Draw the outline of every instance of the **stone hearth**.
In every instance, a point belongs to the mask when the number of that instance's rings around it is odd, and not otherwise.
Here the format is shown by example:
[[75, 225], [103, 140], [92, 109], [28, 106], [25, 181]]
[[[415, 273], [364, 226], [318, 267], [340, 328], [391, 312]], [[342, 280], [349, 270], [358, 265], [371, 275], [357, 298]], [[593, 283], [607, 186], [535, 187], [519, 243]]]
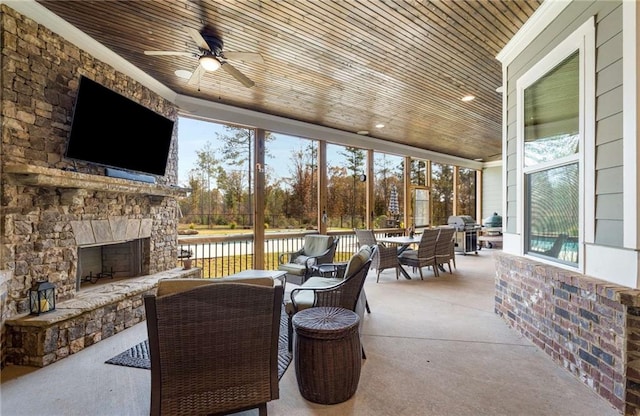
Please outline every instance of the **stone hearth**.
[[58, 303], [54, 311], [37, 316], [25, 315], [7, 320], [5, 323], [11, 335], [8, 339], [6, 350], [8, 363], [39, 367], [43, 367], [77, 352], [136, 324], [142, 322], [145, 318], [143, 296], [155, 293], [158, 280], [168, 278], [200, 277], [201, 270], [196, 268], [188, 270], [177, 268], [152, 275], [127, 279], [122, 281], [100, 285], [77, 293], [73, 299]]

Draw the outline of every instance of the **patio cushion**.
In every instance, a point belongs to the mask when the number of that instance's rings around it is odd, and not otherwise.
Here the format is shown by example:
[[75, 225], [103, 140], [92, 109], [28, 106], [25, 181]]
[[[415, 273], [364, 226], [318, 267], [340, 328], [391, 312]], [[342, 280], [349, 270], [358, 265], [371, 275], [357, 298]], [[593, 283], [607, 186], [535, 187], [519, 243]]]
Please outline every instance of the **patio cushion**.
[[[342, 282], [343, 278], [327, 278], [314, 276], [309, 278], [301, 287], [308, 288], [322, 288], [329, 287]], [[301, 291], [295, 296], [295, 300], [298, 305], [299, 310], [306, 309], [313, 306], [315, 296], [313, 291]], [[289, 315], [294, 313], [293, 303], [288, 300], [285, 304], [285, 310]]]
[[350, 276], [362, 267], [367, 260], [371, 257], [371, 247], [367, 245], [362, 245], [359, 251], [351, 257], [346, 267], [345, 271], [344, 276]]
[[311, 257], [318, 256], [326, 252], [328, 248], [332, 245], [334, 239], [332, 236], [324, 235], [306, 235], [305, 238], [304, 247], [304, 251], [305, 255]]
[[300, 276], [304, 276], [306, 272], [306, 267], [304, 264], [290, 263], [285, 263], [278, 266], [278, 270], [284, 271], [288, 273], [289, 274]]
[[234, 277], [229, 276], [221, 278], [170, 278], [160, 279], [158, 283], [156, 295], [158, 297], [187, 290], [197, 286], [220, 283], [236, 283], [251, 284], [270, 287], [274, 285], [275, 280], [269, 277]]

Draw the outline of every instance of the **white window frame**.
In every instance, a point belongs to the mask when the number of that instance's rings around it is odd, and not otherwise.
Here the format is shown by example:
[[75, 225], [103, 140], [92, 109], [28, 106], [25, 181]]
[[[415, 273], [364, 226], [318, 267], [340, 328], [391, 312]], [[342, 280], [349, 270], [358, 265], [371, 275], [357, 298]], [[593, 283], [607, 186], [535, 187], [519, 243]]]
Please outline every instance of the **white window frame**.
[[[591, 17], [516, 81], [516, 93], [517, 117], [516, 121], [517, 137], [517, 198], [518, 214], [516, 224], [517, 232], [520, 237], [520, 255], [543, 263], [552, 264], [558, 267], [583, 272], [585, 264], [585, 243], [592, 243], [594, 239], [594, 225], [595, 209], [594, 205], [595, 191], [594, 181], [595, 121], [595, 19]], [[548, 163], [543, 163], [525, 169], [524, 162], [524, 91], [577, 50], [579, 55], [579, 153]], [[558, 166], [571, 159], [578, 161], [579, 179], [579, 202], [578, 263], [576, 267], [564, 263], [525, 254], [525, 231], [525, 174], [546, 170], [551, 166]], [[590, 219], [585, 223], [585, 218]]]

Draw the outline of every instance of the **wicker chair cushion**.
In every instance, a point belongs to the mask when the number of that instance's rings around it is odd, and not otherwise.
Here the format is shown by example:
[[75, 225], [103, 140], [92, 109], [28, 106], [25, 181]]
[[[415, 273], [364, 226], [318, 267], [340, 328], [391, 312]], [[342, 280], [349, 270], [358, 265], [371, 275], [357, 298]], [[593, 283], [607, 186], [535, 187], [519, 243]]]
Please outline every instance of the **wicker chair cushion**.
[[304, 250], [304, 255], [311, 257], [318, 256], [326, 252], [328, 248], [332, 245], [334, 240], [332, 236], [324, 235], [305, 235]]
[[358, 252], [351, 257], [346, 267], [344, 275], [347, 276], [351, 275], [361, 268], [364, 264], [371, 256], [371, 247], [367, 245], [363, 245]]
[[400, 257], [404, 259], [408, 259], [417, 260], [417, 257], [418, 251], [414, 249], [407, 249], [409, 250], [405, 250], [399, 257]]
[[307, 268], [304, 264], [290, 263], [286, 263], [278, 265], [278, 270], [284, 271], [288, 273], [289, 274], [300, 276], [304, 276], [306, 272]]
[[270, 287], [274, 286], [275, 279], [267, 277], [226, 277], [222, 278], [171, 278], [159, 279], [156, 294], [157, 297], [184, 291], [199, 286], [218, 283], [238, 283], [251, 284]]
[[[315, 276], [310, 278], [301, 286], [307, 288], [321, 288], [330, 287], [343, 281], [343, 278], [333, 278], [317, 277]], [[314, 292], [305, 290], [297, 293], [295, 300], [298, 305], [298, 309], [301, 310], [309, 308], [313, 306], [315, 297]], [[288, 314], [293, 314], [294, 312], [293, 302], [285, 302], [285, 309]]]

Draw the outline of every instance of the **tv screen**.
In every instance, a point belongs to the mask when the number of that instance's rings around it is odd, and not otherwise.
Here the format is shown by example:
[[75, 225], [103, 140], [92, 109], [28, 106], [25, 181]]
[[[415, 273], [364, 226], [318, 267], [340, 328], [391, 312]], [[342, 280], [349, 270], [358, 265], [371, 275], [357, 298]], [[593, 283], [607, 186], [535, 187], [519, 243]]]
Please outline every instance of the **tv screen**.
[[157, 175], [165, 174], [174, 123], [173, 121], [83, 76], [80, 81], [79, 91], [76, 100], [70, 134], [65, 156], [72, 159], [110, 167]]

